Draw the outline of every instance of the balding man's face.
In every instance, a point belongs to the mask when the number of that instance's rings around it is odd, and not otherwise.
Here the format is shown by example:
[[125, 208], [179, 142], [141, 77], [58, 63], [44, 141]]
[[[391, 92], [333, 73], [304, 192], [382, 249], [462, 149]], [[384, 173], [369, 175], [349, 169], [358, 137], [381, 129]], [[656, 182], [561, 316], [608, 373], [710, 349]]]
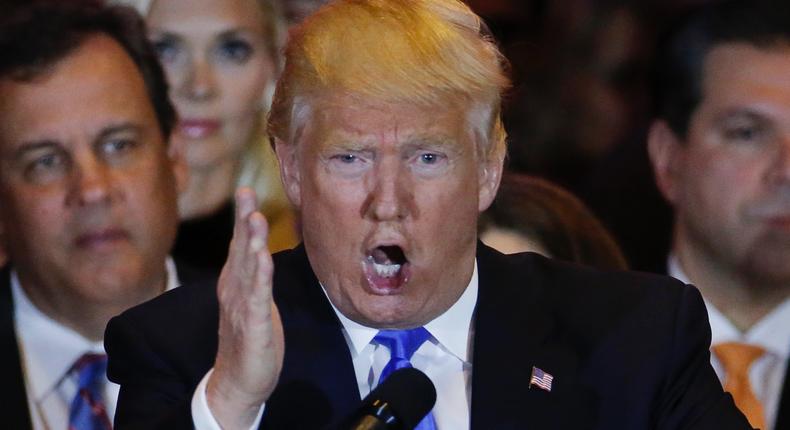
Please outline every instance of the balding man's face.
[[286, 190], [302, 212], [304, 241], [311, 264], [333, 303], [348, 317], [360, 323], [375, 327], [411, 327], [424, 324], [442, 313], [456, 301], [468, 284], [473, 270], [477, 236], [476, 225], [478, 213], [489, 205], [497, 187], [502, 160], [487, 165], [479, 160], [463, 107], [450, 105], [440, 109], [428, 109], [402, 104], [362, 104], [356, 99], [338, 97], [316, 107], [296, 146], [278, 144], [278, 153], [285, 171]]

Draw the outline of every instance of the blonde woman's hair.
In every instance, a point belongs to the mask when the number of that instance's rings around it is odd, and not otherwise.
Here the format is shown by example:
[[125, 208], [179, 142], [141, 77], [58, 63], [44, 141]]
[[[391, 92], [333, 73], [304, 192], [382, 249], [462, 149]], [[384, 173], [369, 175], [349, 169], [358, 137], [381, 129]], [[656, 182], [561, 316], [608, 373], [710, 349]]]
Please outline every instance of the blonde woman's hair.
[[291, 144], [315, 100], [334, 91], [383, 102], [406, 103], [435, 107], [451, 101], [465, 101], [471, 106], [467, 120], [482, 143], [477, 147], [483, 157], [504, 156], [506, 135], [500, 117], [501, 95], [510, 83], [504, 72], [505, 61], [479, 17], [460, 1], [452, 0], [338, 0], [325, 6], [292, 31], [285, 52], [285, 67], [276, 89], [268, 124], [269, 135]]

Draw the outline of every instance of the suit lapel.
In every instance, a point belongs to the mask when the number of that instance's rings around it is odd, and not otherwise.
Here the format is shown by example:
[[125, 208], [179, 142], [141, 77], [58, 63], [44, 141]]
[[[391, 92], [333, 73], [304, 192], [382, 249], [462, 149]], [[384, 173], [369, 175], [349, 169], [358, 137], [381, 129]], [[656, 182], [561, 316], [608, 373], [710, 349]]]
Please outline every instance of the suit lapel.
[[275, 266], [289, 268], [285, 273], [275, 271], [275, 296], [284, 324], [286, 343], [284, 366], [278, 386], [267, 405], [267, 416], [264, 423], [266, 428], [324, 428], [331, 423], [336, 423], [347, 417], [361, 403], [351, 356], [339, 322], [311, 269], [303, 248], [299, 247], [295, 252], [294, 262]]
[[[567, 350], [567, 342], [562, 341], [562, 331], [552, 314], [551, 301], [546, 299], [544, 291], [551, 288], [550, 281], [534, 269], [534, 256], [506, 257], [480, 244], [478, 248], [479, 290], [478, 304], [475, 310], [471, 421], [471, 429], [488, 429], [495, 423], [498, 429], [523, 428], [527, 425], [533, 428], [567, 428], [573, 422], [584, 422], [583, 417], [569, 417], [564, 408], [583, 402], [574, 387], [577, 369], [577, 354]], [[550, 392], [529, 383], [534, 366], [553, 377]]]
[[0, 392], [0, 404], [5, 412], [3, 416], [4, 425], [8, 428], [19, 429], [27, 429], [32, 428], [28, 407], [26, 392], [19, 351], [14, 325], [14, 315], [10, 284], [10, 272], [7, 266], [0, 273], [0, 365], [3, 373], [8, 379], [4, 378], [3, 388]]

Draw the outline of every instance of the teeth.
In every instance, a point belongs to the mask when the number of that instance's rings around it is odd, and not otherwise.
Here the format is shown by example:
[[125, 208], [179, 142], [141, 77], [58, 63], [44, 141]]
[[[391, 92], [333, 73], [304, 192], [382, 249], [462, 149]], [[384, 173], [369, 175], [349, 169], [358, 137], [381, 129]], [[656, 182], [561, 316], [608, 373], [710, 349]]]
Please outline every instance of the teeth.
[[374, 263], [373, 266], [376, 272], [379, 276], [388, 278], [396, 276], [401, 267], [401, 264], [382, 264]]
[[397, 275], [402, 266], [401, 264], [377, 263], [373, 257], [374, 256], [368, 256], [367, 260], [369, 264], [371, 264], [375, 271], [378, 276], [389, 278], [394, 277]]

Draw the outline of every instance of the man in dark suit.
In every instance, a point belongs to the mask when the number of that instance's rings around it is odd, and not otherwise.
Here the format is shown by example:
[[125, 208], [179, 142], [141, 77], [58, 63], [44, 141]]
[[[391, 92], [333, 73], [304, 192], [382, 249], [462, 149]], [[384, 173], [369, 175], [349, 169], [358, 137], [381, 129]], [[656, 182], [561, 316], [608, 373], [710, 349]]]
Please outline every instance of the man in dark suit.
[[790, 394], [780, 394], [790, 390], [787, 368], [790, 361], [790, 179], [790, 6], [786, 2], [739, 0], [714, 3], [691, 14], [668, 36], [661, 57], [657, 90], [658, 115], [649, 132], [649, 149], [659, 188], [675, 210], [673, 242], [668, 264], [668, 274], [699, 287], [708, 311], [712, 333], [712, 365], [754, 427], [770, 429], [790, 429]]
[[696, 289], [668, 279], [632, 274], [602, 273], [554, 262], [533, 254], [505, 256], [477, 243], [477, 217], [495, 197], [503, 166], [505, 138], [499, 115], [500, 96], [507, 84], [500, 55], [477, 17], [457, 0], [344, 0], [331, 3], [293, 31], [286, 52], [286, 67], [275, 94], [269, 126], [279, 158], [285, 190], [301, 214], [304, 243], [300, 248], [270, 256], [266, 249], [266, 224], [249, 190], [238, 191], [236, 228], [227, 263], [217, 285], [206, 284], [170, 293], [111, 320], [106, 335], [110, 378], [122, 385], [116, 421], [117, 428], [254, 428], [326, 428], [350, 417], [362, 397], [398, 366], [412, 366], [426, 373], [439, 392], [435, 406], [416, 428], [462, 429], [517, 428], [749, 428], [709, 367], [708, 332], [702, 301]]
[[16, 429], [80, 429], [109, 428], [119, 387], [106, 381], [103, 335], [107, 321], [116, 314], [176, 286], [188, 273], [176, 270], [168, 255], [177, 228], [177, 188], [185, 173], [177, 151], [165, 143], [176, 117], [167, 96], [164, 77], [138, 17], [131, 10], [105, 7], [94, 1], [42, 2], [4, 9], [0, 31], [0, 190], [0, 236], [10, 264], [0, 272], [0, 360], [4, 377], [0, 400], [3, 411], [2, 427]]

